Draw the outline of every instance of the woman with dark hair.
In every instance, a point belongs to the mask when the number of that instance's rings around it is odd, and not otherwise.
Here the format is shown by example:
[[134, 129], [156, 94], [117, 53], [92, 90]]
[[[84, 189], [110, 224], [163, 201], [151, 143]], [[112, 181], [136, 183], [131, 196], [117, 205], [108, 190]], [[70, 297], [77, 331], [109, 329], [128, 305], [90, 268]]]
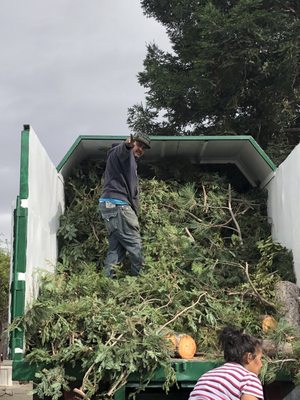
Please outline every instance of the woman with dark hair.
[[190, 395], [189, 400], [257, 400], [263, 399], [263, 392], [262, 385], [258, 377], [260, 371], [262, 366], [262, 344], [260, 340], [243, 333], [239, 330], [231, 327], [226, 327], [221, 332], [219, 336], [219, 341], [224, 353], [225, 364], [207, 372], [201, 376]]

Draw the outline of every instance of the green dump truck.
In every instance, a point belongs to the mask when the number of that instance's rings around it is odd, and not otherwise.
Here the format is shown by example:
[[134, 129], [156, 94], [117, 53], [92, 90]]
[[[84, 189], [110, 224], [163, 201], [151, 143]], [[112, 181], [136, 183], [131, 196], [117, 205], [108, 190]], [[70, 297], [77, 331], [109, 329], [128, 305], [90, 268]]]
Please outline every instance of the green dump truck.
[[[121, 142], [126, 136], [101, 136], [93, 135], [79, 136], [56, 168], [30, 126], [24, 126], [21, 137], [20, 188], [13, 215], [13, 242], [11, 282], [10, 317], [11, 321], [24, 314], [31, 301], [37, 297], [39, 290], [36, 274], [38, 268], [54, 274], [58, 254], [57, 233], [60, 219], [65, 209], [65, 194], [64, 183], [72, 172], [83, 160], [90, 159], [105, 160], [107, 151], [113, 143]], [[248, 185], [271, 191], [270, 199], [276, 197], [274, 193], [280, 189], [270, 187], [276, 173], [276, 166], [251, 136], [154, 136], [152, 140], [151, 150], [146, 152], [143, 160], [145, 164], [161, 161], [165, 159], [185, 157], [193, 164], [216, 166], [229, 165], [237, 170]], [[215, 361], [188, 360], [174, 359], [174, 365], [178, 386], [167, 395], [161, 390], [164, 380], [163, 371], [156, 371], [141, 399], [159, 398], [170, 399], [186, 399], [191, 389], [200, 375], [217, 365]], [[13, 362], [13, 380], [26, 381], [35, 379], [35, 373], [41, 366], [37, 364], [30, 364], [24, 360], [24, 331], [16, 330], [11, 334], [10, 347], [10, 357]], [[115, 395], [115, 399], [122, 400], [139, 384], [138, 376], [132, 375], [128, 381]], [[270, 218], [275, 230], [278, 225], [276, 219], [279, 205], [269, 204], [271, 211]], [[284, 389], [276, 388], [276, 396], [283, 396]], [[293, 250], [293, 240], [286, 245]], [[275, 399], [274, 391], [267, 399]]]

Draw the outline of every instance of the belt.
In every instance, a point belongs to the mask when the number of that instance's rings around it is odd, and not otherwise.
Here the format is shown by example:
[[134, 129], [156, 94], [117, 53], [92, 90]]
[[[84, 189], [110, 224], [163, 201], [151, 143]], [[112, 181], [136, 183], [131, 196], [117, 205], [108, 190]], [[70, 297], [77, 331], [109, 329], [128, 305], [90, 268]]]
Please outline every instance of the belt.
[[99, 203], [105, 205], [105, 208], [114, 208], [116, 207], [124, 209], [131, 209], [131, 206], [127, 204], [116, 204], [108, 201], [106, 202], [107, 201]]

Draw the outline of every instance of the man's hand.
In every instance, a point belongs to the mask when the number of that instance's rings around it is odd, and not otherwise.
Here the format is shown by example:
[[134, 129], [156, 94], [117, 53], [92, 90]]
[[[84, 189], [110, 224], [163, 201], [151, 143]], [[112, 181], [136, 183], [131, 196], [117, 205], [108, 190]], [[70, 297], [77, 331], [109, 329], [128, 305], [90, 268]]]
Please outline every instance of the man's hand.
[[130, 137], [126, 139], [125, 143], [127, 148], [133, 148], [134, 146], [134, 141], [133, 136], [134, 135], [130, 134]]

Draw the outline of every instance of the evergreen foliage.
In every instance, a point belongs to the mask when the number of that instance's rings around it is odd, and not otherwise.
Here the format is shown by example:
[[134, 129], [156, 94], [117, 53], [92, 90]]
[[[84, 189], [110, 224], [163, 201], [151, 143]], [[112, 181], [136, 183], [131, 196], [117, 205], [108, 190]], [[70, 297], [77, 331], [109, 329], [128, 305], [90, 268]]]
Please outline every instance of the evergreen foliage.
[[9, 286], [9, 277], [10, 263], [10, 259], [9, 254], [7, 254], [4, 250], [0, 248], [0, 322], [7, 322], [8, 314], [8, 308]]
[[[98, 197], [101, 192], [100, 179], [104, 164], [93, 162], [82, 163], [66, 183], [67, 210], [62, 218], [59, 232], [60, 248], [60, 261], [55, 275], [43, 277], [39, 297], [21, 320], [15, 322], [14, 327], [21, 323], [25, 329], [28, 360], [41, 363], [46, 367], [36, 375], [39, 380], [36, 391], [40, 397], [48, 395], [58, 400], [66, 388], [72, 387], [79, 374], [83, 380], [79, 385], [90, 399], [97, 391], [99, 397], [111, 397], [126, 381], [131, 373], [139, 373], [141, 389], [146, 386], [152, 375], [160, 366], [166, 375], [165, 387], [166, 391], [177, 379], [172, 364], [172, 350], [166, 336], [171, 332], [181, 332], [191, 334], [197, 342], [199, 355], [204, 359], [222, 360], [217, 344], [217, 332], [225, 325], [231, 324], [240, 326], [250, 333], [262, 337], [260, 317], [268, 312], [276, 316], [275, 283], [282, 279], [293, 279], [291, 254], [279, 245], [272, 242], [266, 214], [265, 196], [261, 191], [253, 189], [246, 193], [240, 193], [231, 186], [227, 178], [219, 174], [208, 174], [182, 161], [176, 170], [174, 162], [142, 167], [140, 220], [146, 264], [142, 274], [138, 277], [129, 276], [125, 265], [116, 267], [117, 279], [106, 278], [102, 271], [102, 263], [107, 247], [107, 234], [97, 210]], [[299, 362], [295, 360], [284, 365], [294, 374]], [[291, 340], [290, 330], [281, 329], [281, 340]], [[270, 364], [272, 375], [283, 367], [280, 363]]]
[[164, 25], [172, 45], [172, 51], [168, 52], [163, 51], [155, 44], [148, 45], [143, 71], [138, 74], [139, 83], [146, 89], [146, 104], [137, 104], [130, 108], [128, 114], [128, 123], [132, 130], [164, 135], [199, 134], [251, 134], [263, 147], [290, 128], [299, 127], [299, 54], [300, 8], [297, 1], [245, 0], [224, 1], [214, 0], [189, 1], [179, 0], [164, 1], [160, 0], [141, 0], [145, 15], [153, 17]]

